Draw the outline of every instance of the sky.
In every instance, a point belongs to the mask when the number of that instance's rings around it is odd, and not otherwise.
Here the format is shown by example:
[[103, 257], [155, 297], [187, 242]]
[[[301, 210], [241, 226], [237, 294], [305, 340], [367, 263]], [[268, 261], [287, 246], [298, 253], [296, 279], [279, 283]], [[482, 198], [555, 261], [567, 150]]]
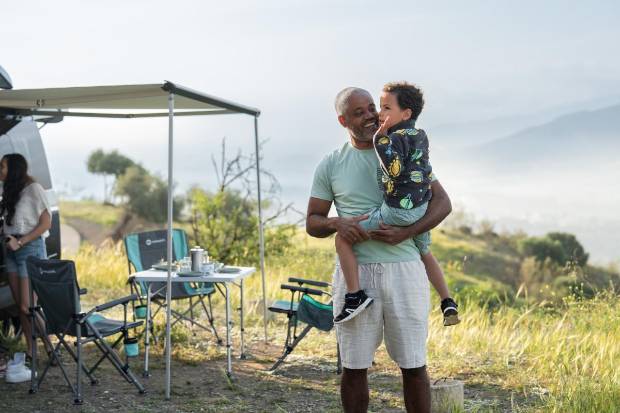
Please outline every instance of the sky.
[[[3, 3], [3, 18], [0, 27], [0, 64], [11, 75], [15, 88], [29, 88], [163, 82], [167, 80], [234, 101], [261, 109], [259, 132], [264, 144], [264, 166], [275, 174], [282, 186], [282, 198], [304, 210], [315, 166], [329, 150], [342, 145], [348, 137], [337, 122], [332, 102], [337, 92], [346, 86], [367, 88], [376, 98], [384, 82], [403, 79], [421, 85], [427, 102], [419, 122], [431, 135], [434, 125], [527, 115], [581, 102], [609, 101], [620, 94], [620, 56], [618, 51], [620, 4], [613, 1], [428, 2], [408, 1], [164, 1], [148, 0], [92, 2], [58, 0]], [[165, 119], [135, 120], [67, 119], [60, 124], [46, 126], [42, 132], [56, 187], [67, 196], [100, 196], [103, 180], [86, 172], [85, 159], [94, 149], [115, 149], [165, 176], [167, 131]], [[246, 115], [179, 119], [176, 124], [175, 172], [180, 191], [194, 183], [210, 189], [216, 185], [210, 156], [219, 152], [221, 139], [225, 136], [230, 150], [253, 151], [253, 120]], [[456, 193], [453, 200], [468, 199]]]

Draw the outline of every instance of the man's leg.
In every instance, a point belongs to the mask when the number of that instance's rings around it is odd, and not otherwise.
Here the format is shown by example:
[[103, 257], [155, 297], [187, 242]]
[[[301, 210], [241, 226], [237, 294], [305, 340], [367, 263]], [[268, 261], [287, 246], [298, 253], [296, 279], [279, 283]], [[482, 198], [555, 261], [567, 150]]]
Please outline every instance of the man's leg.
[[363, 413], [367, 412], [369, 401], [369, 393], [367, 375], [367, 369], [353, 369], [343, 368], [341, 383], [341, 397], [344, 413]]
[[385, 288], [392, 292], [389, 300], [385, 300], [384, 313], [385, 328], [384, 333], [386, 348], [391, 357], [401, 368], [403, 379], [403, 389], [406, 407], [408, 412], [419, 412], [426, 413], [430, 412], [430, 396], [429, 381], [426, 370], [426, 340], [428, 332], [428, 316], [430, 308], [430, 296], [429, 283], [423, 263], [419, 260], [398, 263], [384, 264], [385, 270], [383, 283]]
[[430, 381], [426, 369], [426, 365], [418, 368], [405, 369], [401, 369], [403, 380], [403, 388], [405, 405], [407, 413], [430, 413], [431, 400], [430, 391]]

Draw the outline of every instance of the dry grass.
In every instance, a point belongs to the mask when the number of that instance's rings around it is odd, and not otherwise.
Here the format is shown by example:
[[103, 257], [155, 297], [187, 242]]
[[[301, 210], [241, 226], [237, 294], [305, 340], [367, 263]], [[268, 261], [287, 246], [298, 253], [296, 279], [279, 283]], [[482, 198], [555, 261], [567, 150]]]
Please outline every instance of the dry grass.
[[[441, 326], [439, 311], [433, 312], [430, 323], [429, 352], [429, 365], [434, 376], [449, 376], [464, 379], [468, 385], [498, 388], [514, 396], [511, 409], [517, 411], [587, 412], [613, 412], [620, 404], [620, 321], [620, 303], [617, 296], [602, 293], [596, 299], [581, 301], [567, 299], [561, 304], [552, 305], [542, 304], [516, 308], [505, 306], [491, 310], [475, 300], [463, 303], [463, 323], [450, 329]], [[270, 259], [267, 268], [267, 301], [289, 297], [279, 287], [290, 275], [330, 281], [334, 258], [331, 239], [317, 240], [300, 235], [295, 241], [296, 246], [285, 256]], [[77, 264], [81, 286], [89, 288], [89, 295], [98, 299], [110, 298], [128, 293], [125, 283], [127, 275], [126, 260], [121, 246], [98, 248], [85, 245], [73, 258]], [[256, 274], [246, 281], [246, 307], [249, 311], [247, 321], [250, 330], [260, 331], [262, 312], [260, 296], [261, 286], [260, 276]], [[333, 334], [312, 334], [296, 354], [306, 357], [334, 358]], [[177, 355], [191, 361], [200, 362], [201, 350], [189, 345], [176, 348]], [[271, 321], [271, 331], [282, 330], [282, 319]], [[179, 330], [177, 340], [182, 341], [188, 337]], [[237, 305], [239, 298], [236, 292], [232, 304]], [[475, 405], [469, 404], [471, 412], [476, 410]], [[378, 360], [386, 358], [384, 353]]]

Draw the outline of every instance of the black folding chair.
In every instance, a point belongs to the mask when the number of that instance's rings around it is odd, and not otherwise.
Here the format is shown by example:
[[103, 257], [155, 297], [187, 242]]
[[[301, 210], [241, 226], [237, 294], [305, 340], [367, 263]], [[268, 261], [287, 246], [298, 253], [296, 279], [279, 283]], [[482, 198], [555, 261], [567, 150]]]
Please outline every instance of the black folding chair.
[[[189, 306], [182, 311], [170, 310], [174, 319], [172, 326], [181, 321], [189, 322], [190, 328], [196, 326], [214, 334], [218, 343], [222, 342], [215, 328], [212, 306], [211, 296], [216, 290], [213, 283], [172, 283], [171, 298], [176, 301], [185, 299], [189, 300]], [[167, 259], [167, 233], [164, 229], [130, 234], [125, 237], [124, 242], [128, 260], [128, 269], [130, 274], [134, 271], [141, 271], [150, 269], [153, 265]], [[179, 260], [189, 255], [186, 232], [180, 229], [173, 229], [173, 260]], [[151, 301], [157, 305], [156, 311], [152, 314], [151, 321], [166, 304], [166, 282], [157, 282], [150, 285], [153, 296]], [[132, 292], [138, 295], [142, 305], [147, 293], [148, 287], [147, 283], [137, 281], [130, 275], [129, 280]], [[195, 308], [201, 305], [206, 314], [209, 325], [208, 327], [199, 322], [194, 315]], [[205, 297], [209, 303], [205, 305]], [[148, 323], [153, 326], [152, 322]]]
[[[94, 372], [105, 359], [109, 360], [123, 378], [134, 385], [142, 395], [146, 391], [130, 369], [127, 356], [124, 362], [114, 350], [129, 336], [129, 331], [141, 325], [142, 321], [127, 322], [127, 305], [137, 298], [134, 294], [97, 306], [85, 313], [81, 311], [80, 296], [86, 294], [86, 290], [78, 287], [74, 262], [65, 260], [43, 260], [30, 256], [26, 262], [30, 281], [30, 301], [34, 303], [34, 292], [38, 297], [38, 306], [30, 306], [30, 316], [33, 327], [33, 347], [31, 387], [30, 393], [37, 392], [54, 360], [58, 365], [64, 378], [74, 395], [74, 404], [82, 404], [81, 381], [82, 372], [89, 378], [92, 385], [97, 384]], [[51, 352], [48, 362], [37, 381], [36, 375], [37, 363], [36, 339], [40, 336], [51, 348], [52, 344], [47, 336], [54, 334], [59, 341]], [[91, 368], [86, 367], [82, 354], [82, 345], [92, 342], [103, 354]], [[62, 347], [77, 364], [75, 386], [71, 381], [62, 360], [58, 355]], [[122, 304], [125, 318], [121, 321], [104, 317], [99, 312], [118, 306]], [[117, 339], [110, 345], [105, 339], [119, 334]], [[74, 348], [66, 341], [70, 337], [75, 337]], [[45, 320], [44, 332], [39, 319]]]
[[[268, 308], [271, 312], [286, 314], [288, 319], [287, 328], [287, 334], [282, 355], [278, 358], [269, 371], [273, 372], [280, 366], [313, 327], [323, 331], [330, 331], [333, 327], [333, 307], [331, 301], [327, 304], [318, 301], [313, 296], [320, 297], [324, 295], [331, 297], [330, 293], [322, 289], [331, 287], [329, 283], [292, 277], [287, 281], [298, 285], [292, 285], [282, 284], [280, 288], [291, 292], [290, 300], [279, 300], [275, 302]], [[337, 344], [337, 373], [340, 374], [342, 370], [339, 348]], [[304, 322], [306, 326], [298, 332], [298, 322]], [[305, 287], [303, 284], [316, 287], [321, 289]]]

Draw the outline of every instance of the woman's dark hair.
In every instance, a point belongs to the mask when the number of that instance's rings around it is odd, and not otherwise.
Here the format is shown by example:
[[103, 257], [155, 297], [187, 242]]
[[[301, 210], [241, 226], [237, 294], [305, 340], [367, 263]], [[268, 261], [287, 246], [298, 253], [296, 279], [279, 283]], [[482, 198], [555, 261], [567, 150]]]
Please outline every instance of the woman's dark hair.
[[7, 175], [3, 185], [2, 199], [0, 202], [0, 216], [6, 215], [6, 224], [11, 225], [15, 214], [16, 206], [20, 198], [20, 194], [25, 187], [35, 180], [27, 174], [28, 166], [26, 159], [21, 154], [7, 154], [1, 159], [6, 161], [7, 167]]

